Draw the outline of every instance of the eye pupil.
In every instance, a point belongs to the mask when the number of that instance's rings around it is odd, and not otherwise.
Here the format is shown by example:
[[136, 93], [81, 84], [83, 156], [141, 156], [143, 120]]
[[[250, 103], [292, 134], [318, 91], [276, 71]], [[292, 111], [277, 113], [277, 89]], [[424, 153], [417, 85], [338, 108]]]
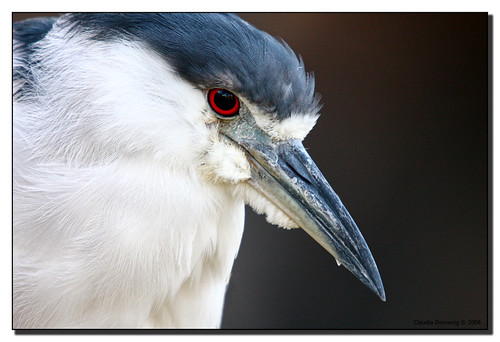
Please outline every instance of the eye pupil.
[[227, 91], [223, 90], [219, 90], [215, 93], [214, 97], [214, 101], [215, 103], [220, 109], [225, 110], [230, 110], [235, 107], [236, 103], [236, 97], [231, 93]]
[[238, 114], [239, 106], [239, 101], [237, 96], [231, 92], [227, 90], [223, 89], [213, 89], [209, 91], [208, 96], [209, 103], [213, 110], [218, 114], [225, 117], [229, 117], [234, 116]]

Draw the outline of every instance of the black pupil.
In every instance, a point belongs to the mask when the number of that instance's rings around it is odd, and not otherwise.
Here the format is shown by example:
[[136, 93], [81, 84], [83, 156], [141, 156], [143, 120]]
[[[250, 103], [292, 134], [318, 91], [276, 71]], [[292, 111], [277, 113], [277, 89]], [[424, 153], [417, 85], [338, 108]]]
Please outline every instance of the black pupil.
[[234, 108], [236, 104], [236, 99], [235, 95], [228, 91], [224, 90], [218, 90], [214, 96], [214, 102], [217, 106], [217, 107], [225, 111], [230, 110]]

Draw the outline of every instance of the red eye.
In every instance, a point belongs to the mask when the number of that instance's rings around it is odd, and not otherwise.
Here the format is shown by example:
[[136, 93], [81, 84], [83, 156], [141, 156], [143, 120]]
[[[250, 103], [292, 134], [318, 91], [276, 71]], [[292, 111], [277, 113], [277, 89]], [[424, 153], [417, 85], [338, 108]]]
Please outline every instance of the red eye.
[[211, 89], [208, 94], [208, 100], [211, 107], [216, 113], [220, 115], [225, 117], [229, 117], [237, 115], [240, 107], [239, 101], [237, 96], [231, 92], [224, 89], [217, 88], [215, 89]]

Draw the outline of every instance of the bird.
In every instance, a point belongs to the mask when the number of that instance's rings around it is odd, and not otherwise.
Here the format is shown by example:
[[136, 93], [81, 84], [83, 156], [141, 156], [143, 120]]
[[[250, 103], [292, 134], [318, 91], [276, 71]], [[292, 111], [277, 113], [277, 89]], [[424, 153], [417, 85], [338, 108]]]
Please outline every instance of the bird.
[[303, 60], [283, 41], [265, 33], [232, 13], [68, 13], [55, 17], [28, 19], [13, 24], [13, 329], [90, 328], [220, 328], [226, 290], [242, 238], [246, 204], [270, 222], [285, 229], [301, 228], [385, 302], [385, 292], [377, 266], [363, 235], [341, 201], [305, 149], [302, 142], [318, 120], [321, 107], [312, 72], [306, 72]]

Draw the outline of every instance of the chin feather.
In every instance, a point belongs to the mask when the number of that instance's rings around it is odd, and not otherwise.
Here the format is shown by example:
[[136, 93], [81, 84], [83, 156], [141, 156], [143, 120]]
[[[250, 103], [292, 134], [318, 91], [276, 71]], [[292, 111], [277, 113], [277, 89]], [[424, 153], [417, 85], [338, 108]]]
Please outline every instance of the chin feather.
[[238, 198], [240, 198], [257, 213], [266, 215], [266, 220], [270, 223], [286, 229], [300, 228], [288, 215], [287, 215], [278, 207], [246, 182], [237, 184], [234, 190], [234, 195]]

